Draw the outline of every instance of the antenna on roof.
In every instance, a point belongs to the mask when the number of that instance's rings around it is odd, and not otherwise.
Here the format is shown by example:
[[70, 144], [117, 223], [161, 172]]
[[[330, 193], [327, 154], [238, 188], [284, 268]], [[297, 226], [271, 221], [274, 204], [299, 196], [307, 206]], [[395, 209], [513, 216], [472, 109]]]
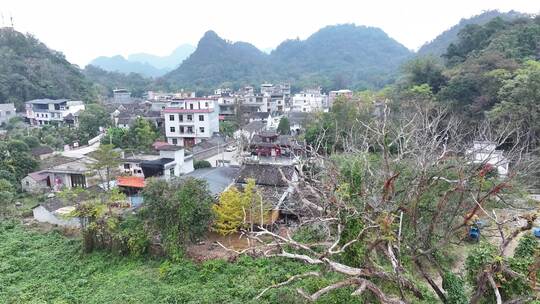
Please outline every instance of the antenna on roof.
[[10, 17], [11, 27], [14, 28], [13, 17], [11, 14]]

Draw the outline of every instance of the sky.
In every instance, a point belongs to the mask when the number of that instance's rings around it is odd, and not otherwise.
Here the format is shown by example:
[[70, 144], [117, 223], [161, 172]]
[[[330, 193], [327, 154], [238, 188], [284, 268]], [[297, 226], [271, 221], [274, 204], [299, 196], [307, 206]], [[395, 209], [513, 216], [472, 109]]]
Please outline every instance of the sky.
[[150, 1], [98, 0], [0, 0], [0, 25], [7, 26], [11, 16], [16, 30], [31, 33], [51, 48], [63, 52], [69, 61], [83, 67], [97, 56], [127, 55], [140, 52], [145, 52], [160, 55], [167, 55], [176, 47], [184, 43], [195, 45], [207, 30], [214, 30], [224, 39], [249, 42], [262, 49], [273, 48], [286, 39], [304, 39], [324, 26], [347, 23], [378, 27], [411, 50], [416, 50], [423, 44], [458, 22], [462, 18], [467, 18], [487, 10], [497, 9], [501, 11], [513, 10], [535, 14], [540, 13], [540, 1], [536, 0], [374, 0], [334, 0], [328, 1], [310, 0], [193, 0], [154, 0]]

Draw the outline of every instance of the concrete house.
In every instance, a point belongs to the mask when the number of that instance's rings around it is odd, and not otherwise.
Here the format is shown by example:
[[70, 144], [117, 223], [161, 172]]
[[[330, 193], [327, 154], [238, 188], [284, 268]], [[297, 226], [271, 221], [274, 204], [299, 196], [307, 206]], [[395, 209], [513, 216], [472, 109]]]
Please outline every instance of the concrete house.
[[9, 103], [5, 104], [0, 104], [0, 126], [3, 124], [7, 123], [10, 119], [16, 116], [16, 111], [15, 107], [13, 103]]
[[53, 123], [67, 123], [65, 124], [75, 123], [74, 114], [85, 109], [85, 104], [81, 101], [75, 101], [64, 99], [59, 99], [55, 100], [49, 99], [35, 99], [25, 103], [26, 111], [25, 117], [31, 125], [39, 126], [42, 125], [47, 125]]
[[165, 133], [168, 143], [172, 145], [185, 146], [190, 147], [212, 137], [214, 133], [219, 132], [219, 110], [216, 99], [210, 98], [186, 98], [171, 101], [170, 107], [164, 108], [163, 112], [165, 123]]

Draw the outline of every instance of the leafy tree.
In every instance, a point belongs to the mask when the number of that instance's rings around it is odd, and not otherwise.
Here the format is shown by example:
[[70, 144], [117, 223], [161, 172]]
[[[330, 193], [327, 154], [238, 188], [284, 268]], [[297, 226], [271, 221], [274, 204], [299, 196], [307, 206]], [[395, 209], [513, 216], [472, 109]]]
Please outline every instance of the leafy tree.
[[140, 150], [145, 151], [150, 149], [152, 145], [159, 136], [159, 134], [154, 125], [144, 118], [138, 117], [133, 124], [129, 129], [126, 135], [128, 144], [129, 147], [136, 150]]
[[117, 169], [120, 164], [120, 153], [112, 149], [114, 149], [113, 145], [104, 145], [102, 144], [95, 152], [93, 156], [97, 161], [91, 165], [91, 169], [96, 170], [102, 183], [107, 183], [107, 189], [110, 190], [110, 183], [115, 169]]
[[27, 174], [36, 170], [39, 164], [34, 159], [28, 152], [29, 151], [28, 147], [24, 142], [16, 140], [17, 141], [0, 142], [0, 168], [8, 172], [13, 176], [14, 180], [19, 181], [27, 175]]
[[143, 190], [144, 205], [141, 214], [149, 223], [161, 236], [166, 248], [171, 256], [183, 250], [185, 245], [198, 239], [205, 234], [212, 220], [211, 206], [213, 203], [213, 199], [208, 189], [206, 182], [192, 178], [187, 178], [170, 183], [165, 182], [167, 181], [151, 179]]
[[242, 228], [246, 228], [250, 227], [253, 232], [255, 225], [263, 227], [268, 220], [270, 215], [268, 206], [264, 203], [261, 196], [256, 187], [254, 179], [248, 179], [248, 183], [242, 191], [239, 190], [235, 187], [231, 187], [220, 195], [219, 203], [213, 206], [213, 210], [216, 217], [214, 225], [216, 231], [223, 235], [231, 234]]
[[90, 139], [98, 135], [101, 127], [105, 128], [111, 125], [111, 119], [109, 114], [106, 109], [102, 106], [97, 104], [91, 104], [86, 106], [86, 108], [79, 116], [79, 126], [78, 131], [81, 142], [86, 142]]
[[523, 132], [529, 134], [528, 137], [532, 143], [537, 144], [540, 131], [540, 104], [538, 101], [540, 98], [540, 61], [531, 61], [526, 62], [522, 69], [517, 70], [514, 77], [503, 81], [503, 85], [499, 91], [499, 95], [502, 102], [489, 112], [489, 116], [501, 125], [505, 125], [509, 122], [518, 124]]
[[420, 58], [414, 59], [405, 64], [404, 72], [406, 76], [406, 80], [409, 86], [416, 85], [428, 84], [431, 88], [432, 92], [436, 93], [445, 85], [447, 80], [443, 73], [443, 67], [435, 58], [431, 57]]
[[290, 132], [290, 125], [289, 121], [287, 117], [282, 117], [278, 125], [277, 130], [280, 134], [284, 135], [288, 135]]
[[231, 137], [233, 136], [234, 130], [235, 132], [238, 128], [237, 124], [235, 122], [227, 121], [220, 121], [219, 124], [219, 132], [226, 136]]

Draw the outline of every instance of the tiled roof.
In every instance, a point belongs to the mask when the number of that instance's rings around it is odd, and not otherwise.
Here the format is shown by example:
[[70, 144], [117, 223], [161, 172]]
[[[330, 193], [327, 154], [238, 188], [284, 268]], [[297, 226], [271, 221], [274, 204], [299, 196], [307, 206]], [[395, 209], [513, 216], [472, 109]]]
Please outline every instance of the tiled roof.
[[294, 166], [279, 165], [271, 164], [246, 164], [241, 167], [238, 177], [237, 176], [236, 182], [241, 183], [247, 183], [247, 180], [251, 178], [255, 179], [257, 185], [264, 185], [271, 186], [284, 187], [288, 185], [287, 181], [283, 180], [283, 178], [280, 171], [282, 171], [286, 178], [290, 180], [294, 174], [295, 170]]
[[120, 176], [118, 177], [117, 178], [117, 185], [120, 186], [127, 187], [140, 188], [144, 188], [145, 184], [144, 179], [143, 177], [131, 176]]

